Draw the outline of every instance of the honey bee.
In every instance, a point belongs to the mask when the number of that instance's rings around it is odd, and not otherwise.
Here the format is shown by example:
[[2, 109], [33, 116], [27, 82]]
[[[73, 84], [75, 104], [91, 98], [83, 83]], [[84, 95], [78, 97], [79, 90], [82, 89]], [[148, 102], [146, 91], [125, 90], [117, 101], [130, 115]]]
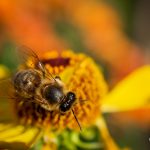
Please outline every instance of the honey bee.
[[46, 68], [42, 62], [34, 51], [26, 47], [24, 47], [24, 51], [28, 56], [33, 58], [36, 63], [35, 68], [27, 67], [24, 69], [17, 71], [13, 76], [12, 81], [12, 85], [14, 89], [14, 93], [15, 97], [19, 97], [20, 100], [28, 103], [32, 102], [37, 104], [43, 108], [48, 111], [58, 111], [62, 114], [64, 114], [69, 111], [73, 111], [72, 112], [77, 123], [81, 131], [81, 126], [74, 112], [73, 107], [77, 101], [77, 98], [75, 93], [71, 91], [67, 91], [65, 87], [65, 85], [59, 76], [57, 76], [53, 77], [53, 76]]

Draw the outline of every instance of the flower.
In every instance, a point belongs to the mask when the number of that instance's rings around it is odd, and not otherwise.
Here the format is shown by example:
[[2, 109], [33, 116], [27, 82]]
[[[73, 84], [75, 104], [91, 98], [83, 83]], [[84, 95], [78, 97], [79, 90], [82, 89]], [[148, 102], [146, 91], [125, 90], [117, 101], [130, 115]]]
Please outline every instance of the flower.
[[[63, 51], [60, 55], [55, 51], [49, 52], [41, 56], [41, 60], [49, 72], [54, 76], [59, 75], [64, 83], [65, 83], [66, 89], [75, 92], [78, 100], [85, 100], [85, 103], [79, 102], [73, 107], [74, 112], [82, 127], [83, 128], [94, 125], [101, 112], [100, 108], [101, 102], [102, 97], [106, 94], [107, 90], [107, 85], [104, 80], [103, 76], [98, 67], [91, 58], [83, 54], [76, 54], [71, 51]], [[27, 146], [31, 146], [30, 139], [35, 139], [34, 134], [38, 134], [42, 130], [46, 129], [46, 131], [54, 130], [61, 131], [67, 128], [77, 130], [79, 130], [79, 127], [71, 111], [65, 114], [66, 115], [61, 115], [60, 112], [50, 112], [40, 107], [33, 103], [27, 103], [22, 101], [18, 102], [19, 101], [14, 101], [14, 111], [17, 116], [18, 121], [22, 124], [32, 126], [27, 130], [30, 134], [30, 138], [23, 138]], [[11, 127], [7, 132], [18, 134], [22, 134], [22, 131], [26, 129], [26, 127], [20, 125], [13, 129]], [[7, 137], [5, 131], [1, 139], [0, 137], [0, 141], [3, 139], [7, 142], [19, 140], [20, 141], [18, 137], [9, 141]], [[27, 65], [33, 64], [33, 60], [29, 58]], [[1, 129], [5, 128], [2, 123]], [[26, 133], [20, 136], [22, 137], [26, 135]], [[46, 139], [50, 136], [46, 135]], [[32, 129], [34, 125], [35, 129]], [[32, 67], [35, 68], [34, 64]], [[33, 130], [33, 132], [30, 131]]]
[[[102, 69], [100, 69], [92, 59], [84, 54], [76, 54], [71, 51], [65, 51], [60, 54], [56, 51], [50, 52], [43, 54], [40, 59], [43, 63], [49, 72], [53, 74], [53, 76], [58, 75], [62, 78], [61, 79], [65, 84], [67, 89], [72, 91], [76, 93], [78, 100], [86, 100], [83, 104], [79, 102], [73, 106], [75, 114], [84, 129], [93, 125], [96, 125], [98, 128], [104, 143], [102, 146], [106, 149], [111, 150], [117, 150], [121, 149], [115, 144], [109, 133], [106, 125], [102, 115], [103, 112], [107, 112], [127, 110], [134, 109], [141, 107], [149, 107], [149, 103], [147, 98], [150, 96], [150, 90], [149, 92], [150, 81], [149, 77], [150, 71], [150, 67], [148, 66], [143, 67], [133, 73], [123, 81], [115, 87], [112, 91], [107, 94], [107, 85], [103, 77], [102, 73]], [[19, 122], [16, 124], [7, 121], [7, 122], [1, 121], [0, 126], [0, 148], [16, 148], [23, 147], [20, 149], [25, 149], [32, 146], [42, 135], [44, 143], [43, 149], [49, 149], [58, 142], [55, 137], [65, 130], [66, 127], [74, 131], [75, 139], [77, 139], [79, 132], [74, 130], [80, 130], [79, 129], [78, 125], [73, 115], [70, 111], [64, 115], [54, 111], [52, 112], [47, 111], [40, 107], [40, 114], [37, 110], [36, 104], [28, 104], [24, 102], [18, 102], [14, 101], [14, 111], [17, 117]], [[30, 65], [30, 62], [34, 62], [29, 58], [26, 65]], [[7, 111], [0, 108], [1, 113]], [[127, 100], [133, 100], [133, 103]], [[6, 115], [12, 116], [11, 113]], [[119, 100], [124, 98], [124, 100], [122, 101]], [[137, 93], [133, 92], [131, 91], [137, 91]], [[96, 144], [97, 147], [101, 145]], [[33, 63], [33, 67], [35, 67]]]
[[[60, 76], [61, 79], [65, 84], [67, 90], [75, 92], [79, 101], [73, 108], [75, 114], [82, 126], [86, 127], [94, 124], [100, 113], [100, 109], [101, 101], [102, 97], [106, 94], [107, 90], [107, 86], [104, 80], [103, 76], [99, 70], [97, 65], [93, 61], [91, 58], [83, 54], [75, 54], [70, 51], [65, 51], [58, 55], [58, 52], [54, 51], [55, 52], [49, 52], [44, 55], [41, 60], [49, 72], [54, 76]], [[69, 112], [65, 115], [59, 114], [61, 113], [56, 111], [50, 112], [42, 108], [38, 108], [41, 109], [37, 111], [36, 106], [33, 102], [32, 106], [30, 103], [22, 102], [22, 100], [19, 104], [17, 100], [15, 104], [15, 109], [17, 112], [20, 121], [20, 118], [23, 123], [33, 124], [39, 126], [43, 126], [45, 127], [50, 126], [55, 129], [63, 129], [67, 127], [71, 129], [79, 129], [78, 125], [76, 121], [72, 112]], [[85, 102], [80, 102], [80, 100], [85, 100]]]

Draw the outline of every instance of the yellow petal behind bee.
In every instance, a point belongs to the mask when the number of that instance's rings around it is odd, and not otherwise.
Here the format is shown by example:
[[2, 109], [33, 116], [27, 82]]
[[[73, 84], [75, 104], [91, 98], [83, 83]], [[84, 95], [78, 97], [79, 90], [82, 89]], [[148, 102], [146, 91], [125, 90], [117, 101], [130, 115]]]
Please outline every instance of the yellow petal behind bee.
[[68, 83], [70, 79], [72, 74], [73, 74], [74, 70], [74, 68], [72, 67], [68, 67], [68, 69], [65, 69], [61, 74], [60, 72], [60, 76], [62, 80], [64, 83]]
[[7, 77], [9, 75], [9, 71], [5, 66], [1, 65], [0, 66], [0, 79]]
[[0, 149], [3, 148], [11, 148], [16, 150], [17, 148], [21, 147], [21, 149], [26, 149], [32, 146], [41, 135], [42, 131], [41, 129], [34, 127], [26, 127], [21, 125], [9, 124], [5, 124], [1, 123], [0, 126]]
[[150, 66], [148, 65], [146, 66], [144, 66], [138, 69], [132, 73], [117, 85], [102, 101], [102, 108], [101, 108], [103, 112], [123, 111], [132, 110], [130, 109], [135, 109], [143, 107], [149, 107], [150, 109]]

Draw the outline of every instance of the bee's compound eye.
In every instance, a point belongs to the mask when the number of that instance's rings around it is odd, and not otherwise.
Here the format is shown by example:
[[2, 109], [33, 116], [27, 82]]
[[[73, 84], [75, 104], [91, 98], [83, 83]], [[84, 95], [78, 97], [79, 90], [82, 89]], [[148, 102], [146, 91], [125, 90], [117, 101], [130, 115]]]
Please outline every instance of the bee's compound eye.
[[70, 110], [74, 103], [76, 99], [76, 97], [74, 93], [72, 92], [68, 92], [66, 96], [65, 101], [62, 103], [61, 104], [59, 108], [62, 113], [66, 112], [66, 111]]
[[52, 85], [48, 85], [44, 88], [43, 92], [43, 96], [48, 102], [52, 104], [59, 103], [64, 95], [62, 89], [62, 88]]

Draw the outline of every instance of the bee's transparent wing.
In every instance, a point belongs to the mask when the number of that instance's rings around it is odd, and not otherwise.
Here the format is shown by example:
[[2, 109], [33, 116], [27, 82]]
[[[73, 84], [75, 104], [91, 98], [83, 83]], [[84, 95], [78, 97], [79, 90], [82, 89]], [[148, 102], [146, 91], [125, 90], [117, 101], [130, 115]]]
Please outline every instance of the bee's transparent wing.
[[11, 108], [12, 106], [12, 102], [13, 98], [11, 94], [13, 90], [12, 84], [11, 83], [11, 79], [9, 78], [7, 79], [0, 80], [0, 122], [7, 122], [12, 120], [12, 110], [11, 112], [12, 108]]
[[5, 96], [9, 94], [11, 90], [12, 87], [13, 89], [12, 80], [10, 76], [9, 78], [5, 78], [0, 80], [0, 96]]
[[30, 48], [26, 46], [23, 45], [17, 48], [17, 52], [19, 53], [19, 57], [20, 61], [22, 64], [26, 64], [26, 63], [29, 57], [31, 61], [30, 62], [29, 64], [28, 62], [28, 67], [34, 68], [33, 67], [33, 66], [37, 69], [41, 71], [43, 74], [45, 76], [54, 80], [55, 80], [55, 79], [50, 72], [46, 69], [44, 64], [42, 62], [38, 55]]
[[34, 63], [36, 63], [41, 60], [39, 58], [34, 51], [30, 48], [24, 45], [16, 47], [15, 52], [18, 57], [17, 60], [19, 64], [21, 64], [26, 65], [28, 60], [29, 60], [30, 57], [31, 63], [30, 65], [28, 62], [28, 67], [31, 67], [32, 68]]

